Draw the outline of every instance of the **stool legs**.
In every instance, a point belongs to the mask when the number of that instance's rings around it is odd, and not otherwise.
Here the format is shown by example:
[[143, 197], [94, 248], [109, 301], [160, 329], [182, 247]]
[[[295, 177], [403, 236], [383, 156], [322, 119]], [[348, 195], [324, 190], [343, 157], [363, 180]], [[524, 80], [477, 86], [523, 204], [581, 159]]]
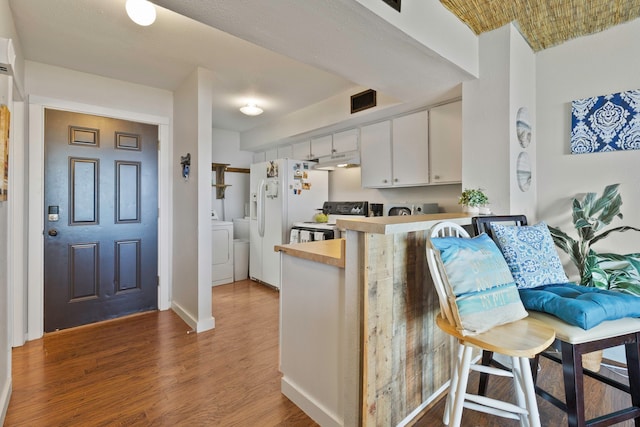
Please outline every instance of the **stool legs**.
[[[630, 389], [630, 394], [632, 406], [636, 407], [640, 407], [640, 333], [635, 333], [635, 342], [625, 344], [626, 355]], [[640, 418], [634, 419], [636, 427], [640, 427]]]

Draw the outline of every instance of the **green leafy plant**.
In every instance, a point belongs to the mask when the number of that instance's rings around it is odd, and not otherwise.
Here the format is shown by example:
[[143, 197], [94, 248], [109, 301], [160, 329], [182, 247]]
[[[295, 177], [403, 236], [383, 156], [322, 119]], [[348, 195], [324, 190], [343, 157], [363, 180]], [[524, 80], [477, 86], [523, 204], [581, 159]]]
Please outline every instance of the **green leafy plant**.
[[458, 204], [471, 207], [478, 207], [486, 205], [488, 202], [488, 197], [484, 193], [482, 189], [478, 188], [479, 189], [465, 189], [459, 199]]
[[[608, 284], [604, 285], [602, 279], [605, 276], [597, 272], [598, 280], [592, 281], [592, 273], [599, 263], [598, 254], [590, 247], [614, 232], [624, 232], [630, 230], [640, 231], [638, 228], [627, 226], [619, 226], [602, 231], [617, 217], [623, 219], [620, 209], [622, 200], [618, 190], [619, 184], [613, 184], [605, 187], [601, 197], [592, 192], [586, 194], [582, 199], [574, 198], [572, 210], [573, 223], [578, 235], [577, 240], [555, 227], [548, 227], [556, 245], [569, 255], [570, 259], [577, 268], [581, 276], [581, 284], [609, 288]], [[640, 291], [640, 282], [636, 282], [637, 286]]]

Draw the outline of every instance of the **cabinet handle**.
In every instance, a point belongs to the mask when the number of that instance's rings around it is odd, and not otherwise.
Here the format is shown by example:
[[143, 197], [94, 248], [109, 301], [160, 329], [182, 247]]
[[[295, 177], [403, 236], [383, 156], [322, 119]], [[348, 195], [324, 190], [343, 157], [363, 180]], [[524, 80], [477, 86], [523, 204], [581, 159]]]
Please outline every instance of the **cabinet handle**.
[[395, 177], [394, 182], [398, 182], [398, 179], [396, 178]]
[[440, 176], [439, 175], [435, 175], [434, 178], [435, 180], [439, 180], [440, 178]]
[[385, 179], [381, 182], [386, 183], [388, 182], [387, 179]]

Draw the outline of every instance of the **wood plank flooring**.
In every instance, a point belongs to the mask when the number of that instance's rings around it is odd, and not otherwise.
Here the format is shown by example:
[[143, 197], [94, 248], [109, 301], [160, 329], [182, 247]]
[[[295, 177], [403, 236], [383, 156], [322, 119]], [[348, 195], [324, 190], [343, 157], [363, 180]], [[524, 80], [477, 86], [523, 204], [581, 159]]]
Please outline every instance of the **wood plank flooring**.
[[187, 333], [188, 327], [173, 311], [155, 312], [50, 334], [13, 350], [13, 392], [4, 426], [310, 426], [315, 424], [280, 392], [280, 375], [278, 371], [278, 292], [248, 280], [213, 288], [213, 310], [217, 328], [203, 333]]
[[[317, 425], [281, 393], [278, 367], [278, 292], [249, 280], [213, 288], [213, 310], [217, 328], [200, 334], [188, 333], [188, 326], [171, 311], [149, 313], [50, 334], [13, 350], [13, 391], [4, 426], [281, 426], [304, 427]], [[596, 385], [586, 378], [589, 410], [594, 416], [605, 407], [629, 404], [627, 395]], [[491, 427], [516, 426], [515, 422], [465, 410], [462, 425]], [[538, 399], [543, 427], [566, 426], [566, 415], [548, 403]], [[439, 401], [414, 424], [421, 427], [442, 426], [443, 401]], [[561, 373], [559, 366], [544, 360], [539, 380], [549, 384], [559, 384]], [[493, 381], [490, 386], [490, 395], [510, 395], [512, 386], [507, 381]], [[470, 387], [475, 387], [478, 378], [471, 378]], [[562, 394], [562, 385], [556, 387], [558, 395]]]

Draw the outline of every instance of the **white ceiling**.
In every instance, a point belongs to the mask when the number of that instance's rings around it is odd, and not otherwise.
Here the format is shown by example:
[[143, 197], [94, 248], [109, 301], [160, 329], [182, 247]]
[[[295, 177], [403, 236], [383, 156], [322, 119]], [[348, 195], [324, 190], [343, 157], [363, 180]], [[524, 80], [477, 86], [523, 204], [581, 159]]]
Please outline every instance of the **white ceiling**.
[[[434, 98], [469, 77], [376, 16], [353, 0], [156, 0], [158, 17], [151, 27], [140, 27], [127, 18], [123, 0], [9, 0], [25, 59], [173, 91], [198, 66], [211, 70], [214, 76], [213, 126], [242, 132], [351, 89], [370, 87], [402, 101], [413, 101], [417, 98]], [[250, 99], [255, 99], [266, 112], [260, 116], [247, 118], [237, 110]]]

